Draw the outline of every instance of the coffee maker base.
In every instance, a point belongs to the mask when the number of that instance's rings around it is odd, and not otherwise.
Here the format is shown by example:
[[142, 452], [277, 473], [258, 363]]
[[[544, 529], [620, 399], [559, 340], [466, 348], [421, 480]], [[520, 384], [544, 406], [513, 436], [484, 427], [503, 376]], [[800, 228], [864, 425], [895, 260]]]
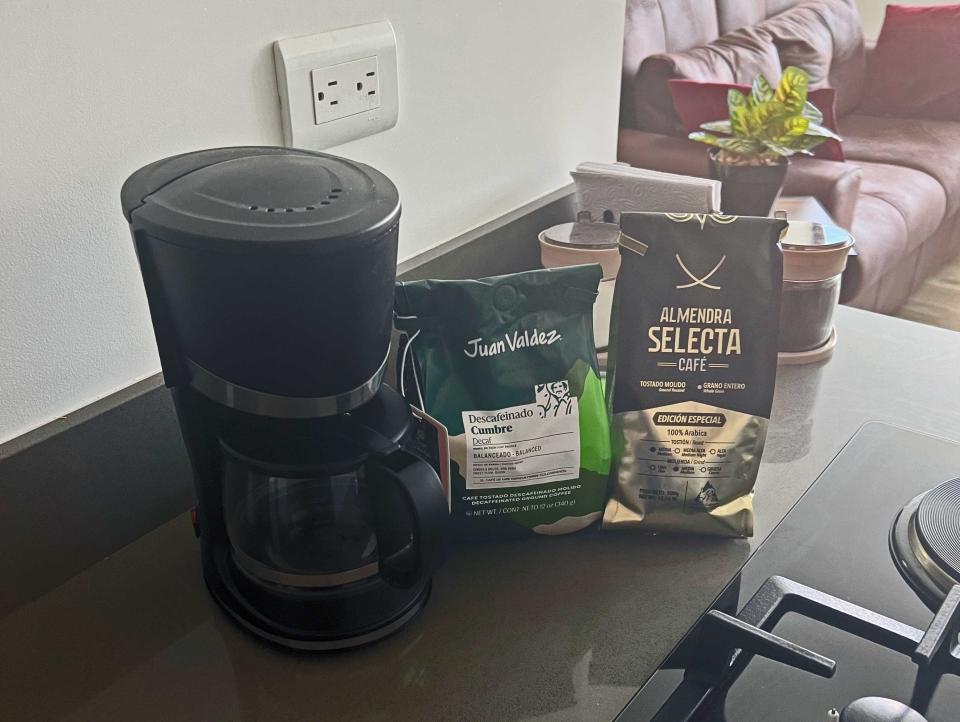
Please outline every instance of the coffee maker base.
[[[407, 590], [411, 600], [403, 607], [386, 618], [357, 619], [351, 628], [345, 629], [339, 609], [326, 610], [323, 601], [303, 594], [296, 616], [302, 619], [316, 619], [317, 624], [298, 624], [272, 618], [257, 608], [241, 587], [251, 584], [234, 565], [227, 550], [221, 549], [214, 553], [214, 559], [204, 565], [204, 578], [209, 591], [217, 603], [246, 630], [263, 640], [291, 650], [310, 652], [337, 651], [360, 647], [376, 642], [396, 632], [415, 619], [425, 606], [431, 591], [431, 580], [427, 581], [418, 588]], [[338, 616], [336, 621], [337, 631], [323, 629], [326, 616]], [[368, 592], [372, 596], [380, 596], [385, 590]]]

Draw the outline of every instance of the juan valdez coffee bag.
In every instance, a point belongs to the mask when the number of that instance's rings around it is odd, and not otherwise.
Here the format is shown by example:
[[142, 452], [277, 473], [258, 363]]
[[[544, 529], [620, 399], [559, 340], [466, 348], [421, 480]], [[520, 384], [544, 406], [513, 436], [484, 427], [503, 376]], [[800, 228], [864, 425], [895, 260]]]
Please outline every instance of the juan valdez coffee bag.
[[592, 310], [602, 272], [595, 264], [463, 281], [426, 280], [397, 284], [395, 300], [395, 326], [410, 340], [402, 346], [398, 368], [401, 388], [408, 400], [445, 426], [449, 435], [451, 514], [455, 535], [469, 540], [570, 533], [591, 525], [602, 516], [610, 465], [609, 428], [594, 344]]
[[611, 492], [602, 521], [605, 529], [634, 527], [651, 532], [680, 532], [743, 537], [753, 534], [752, 496], [765, 439], [776, 377], [782, 262], [778, 241], [788, 223], [778, 219], [697, 214], [624, 213], [621, 218], [621, 266], [615, 291], [606, 395], [611, 418], [613, 461]]

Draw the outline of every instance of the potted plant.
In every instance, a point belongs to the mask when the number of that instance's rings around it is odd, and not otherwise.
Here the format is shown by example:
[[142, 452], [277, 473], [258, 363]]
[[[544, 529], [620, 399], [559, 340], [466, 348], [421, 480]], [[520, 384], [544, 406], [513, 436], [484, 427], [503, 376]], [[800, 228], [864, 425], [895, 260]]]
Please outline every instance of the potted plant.
[[725, 214], [767, 216], [782, 188], [790, 156], [799, 153], [810, 155], [811, 149], [830, 138], [841, 140], [835, 133], [822, 125], [823, 117], [819, 109], [807, 100], [808, 76], [802, 69], [793, 66], [785, 68], [776, 89], [761, 75], [755, 79], [749, 95], [732, 88], [728, 93], [728, 119], [701, 124], [702, 131], [690, 133], [689, 138], [712, 146], [709, 151], [712, 177], [721, 181], [721, 208]]

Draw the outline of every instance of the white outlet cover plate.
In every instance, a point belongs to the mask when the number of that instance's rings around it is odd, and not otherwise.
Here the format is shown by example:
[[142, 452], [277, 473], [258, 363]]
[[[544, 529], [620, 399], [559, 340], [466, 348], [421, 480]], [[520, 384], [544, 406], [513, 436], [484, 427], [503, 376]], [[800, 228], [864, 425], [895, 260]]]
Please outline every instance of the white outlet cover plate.
[[[399, 110], [396, 39], [392, 26], [387, 20], [375, 23], [339, 29], [318, 34], [284, 39], [274, 42], [274, 55], [284, 140], [284, 145], [314, 150], [320, 150], [362, 137], [384, 131], [396, 125]], [[337, 112], [331, 112], [328, 96], [326, 106], [318, 99], [319, 87], [315, 93], [315, 83], [333, 73], [352, 73], [357, 69], [370, 70], [371, 59], [376, 71], [376, 95], [359, 97], [340, 100], [346, 103], [350, 112], [339, 117]]]

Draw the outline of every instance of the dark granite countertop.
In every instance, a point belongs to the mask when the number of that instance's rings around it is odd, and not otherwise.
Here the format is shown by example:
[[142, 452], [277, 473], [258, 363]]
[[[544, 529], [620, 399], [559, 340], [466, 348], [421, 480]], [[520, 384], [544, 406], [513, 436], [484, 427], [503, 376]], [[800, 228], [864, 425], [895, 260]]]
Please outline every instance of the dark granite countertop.
[[568, 537], [456, 547], [435, 580], [433, 595], [420, 619], [393, 637], [363, 650], [320, 656], [284, 653], [253, 639], [229, 621], [208, 596], [201, 580], [198, 547], [186, 515], [176, 518], [49, 593], [0, 620], [0, 717], [5, 719], [130, 720], [610, 720], [859, 426], [872, 419], [960, 440], [960, 334], [842, 307], [837, 318], [839, 341], [833, 360], [816, 366], [781, 368], [772, 424], [757, 489], [757, 535], [750, 541], [589, 532]]

